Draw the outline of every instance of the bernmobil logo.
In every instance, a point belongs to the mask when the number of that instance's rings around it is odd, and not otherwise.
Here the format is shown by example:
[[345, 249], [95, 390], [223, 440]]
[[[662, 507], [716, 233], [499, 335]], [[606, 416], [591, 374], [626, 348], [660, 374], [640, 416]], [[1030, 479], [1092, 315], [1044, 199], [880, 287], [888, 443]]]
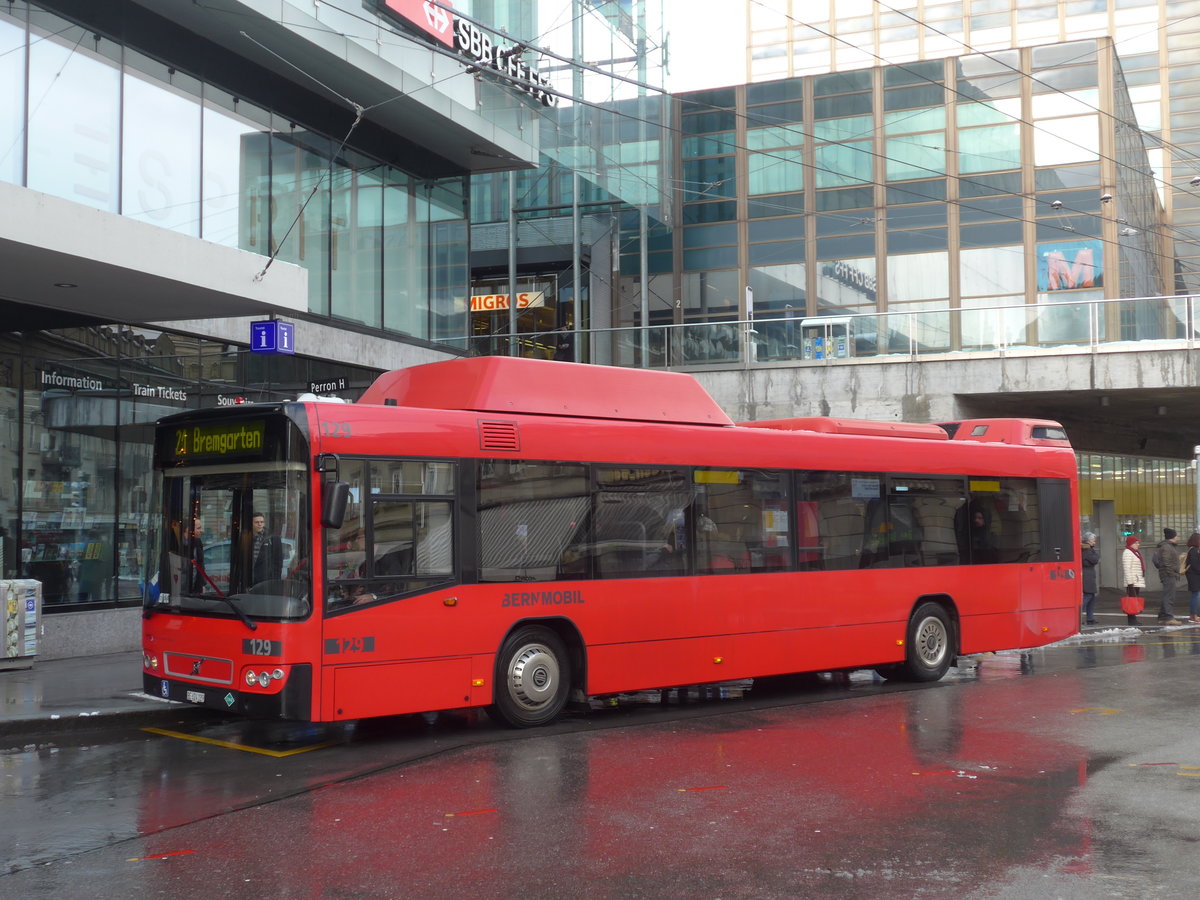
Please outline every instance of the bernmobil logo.
[[436, 3], [429, 0], [385, 0], [385, 5], [389, 10], [452, 49], [454, 48], [454, 18], [448, 9], [452, 4], [443, 0]]

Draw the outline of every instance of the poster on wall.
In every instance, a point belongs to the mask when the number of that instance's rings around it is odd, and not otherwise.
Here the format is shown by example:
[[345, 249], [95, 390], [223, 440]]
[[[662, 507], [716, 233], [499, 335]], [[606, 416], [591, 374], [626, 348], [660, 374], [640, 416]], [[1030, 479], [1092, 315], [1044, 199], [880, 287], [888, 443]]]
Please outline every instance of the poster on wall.
[[1103, 246], [1100, 240], [1076, 240], [1039, 243], [1037, 247], [1038, 257], [1038, 292], [1050, 292], [1097, 288], [1103, 284]]

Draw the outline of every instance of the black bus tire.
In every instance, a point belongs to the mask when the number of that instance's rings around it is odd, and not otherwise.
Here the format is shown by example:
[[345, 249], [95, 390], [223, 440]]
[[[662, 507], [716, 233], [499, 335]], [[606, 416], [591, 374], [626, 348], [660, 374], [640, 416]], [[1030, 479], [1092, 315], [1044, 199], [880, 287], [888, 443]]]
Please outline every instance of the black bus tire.
[[907, 630], [906, 653], [904, 662], [898, 665], [890, 677], [913, 682], [932, 682], [940, 680], [951, 666], [955, 658], [954, 629], [949, 615], [941, 604], [926, 601], [916, 609], [910, 618]]
[[563, 642], [555, 632], [543, 626], [526, 625], [513, 632], [504, 642], [497, 657], [493, 703], [488, 714], [511, 727], [522, 728], [546, 725], [558, 717], [568, 698], [570, 681], [569, 661]]

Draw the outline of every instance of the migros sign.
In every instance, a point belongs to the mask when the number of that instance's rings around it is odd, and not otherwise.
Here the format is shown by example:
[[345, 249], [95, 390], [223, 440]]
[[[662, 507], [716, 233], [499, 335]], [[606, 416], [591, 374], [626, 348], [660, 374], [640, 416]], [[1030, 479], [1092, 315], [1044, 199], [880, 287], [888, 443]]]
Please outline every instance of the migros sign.
[[[510, 296], [506, 294], [485, 294], [483, 295], [471, 295], [470, 300], [470, 309], [473, 312], [506, 310], [510, 309]], [[517, 308], [520, 309], [545, 306], [545, 292], [525, 292], [516, 294]]]

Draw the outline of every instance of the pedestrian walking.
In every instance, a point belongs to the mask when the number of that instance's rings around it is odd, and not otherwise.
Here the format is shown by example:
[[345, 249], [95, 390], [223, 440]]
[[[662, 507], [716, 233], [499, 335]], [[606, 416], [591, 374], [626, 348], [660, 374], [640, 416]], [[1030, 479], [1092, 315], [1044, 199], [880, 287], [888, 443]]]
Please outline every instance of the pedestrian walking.
[[1184, 561], [1183, 571], [1190, 597], [1190, 609], [1189, 622], [1194, 623], [1200, 623], [1200, 533], [1194, 531], [1189, 537], [1186, 544], [1187, 549]]
[[1178, 625], [1183, 623], [1174, 616], [1173, 606], [1181, 575], [1182, 565], [1182, 558], [1177, 546], [1177, 532], [1170, 528], [1163, 528], [1164, 539], [1159, 542], [1152, 557], [1152, 561], [1156, 568], [1162, 587], [1162, 592], [1157, 622], [1161, 625]]
[[1127, 624], [1138, 625], [1137, 615], [1144, 609], [1144, 600], [1139, 593], [1145, 588], [1145, 563], [1140, 550], [1140, 539], [1135, 535], [1129, 535], [1126, 539], [1125, 546], [1121, 558], [1125, 594], [1122, 599], [1122, 609], [1127, 615]]
[[1085, 624], [1089, 625], [1096, 624], [1094, 609], [1095, 598], [1098, 590], [1098, 568], [1100, 557], [1097, 547], [1097, 536], [1091, 532], [1082, 534], [1081, 560], [1082, 568], [1082, 610]]

